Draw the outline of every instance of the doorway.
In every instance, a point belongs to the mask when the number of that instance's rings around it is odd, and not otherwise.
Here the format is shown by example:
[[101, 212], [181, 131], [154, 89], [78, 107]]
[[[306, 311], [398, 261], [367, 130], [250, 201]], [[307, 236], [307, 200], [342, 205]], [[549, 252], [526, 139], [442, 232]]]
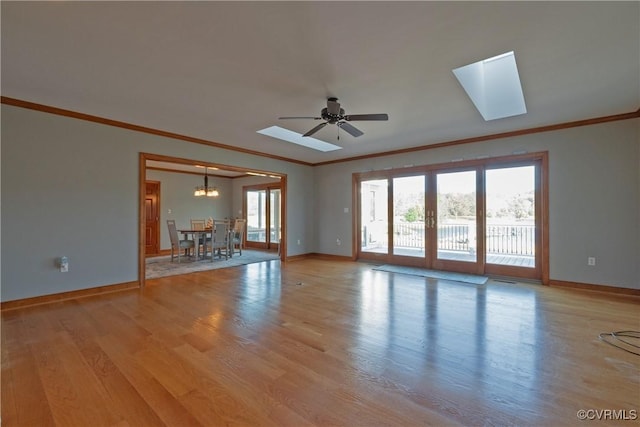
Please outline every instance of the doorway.
[[356, 259], [476, 274], [492, 274], [548, 281], [547, 216], [547, 152], [532, 154], [419, 167], [354, 174], [354, 191], [357, 196], [356, 207]]
[[146, 181], [145, 185], [146, 189], [145, 194], [145, 255], [158, 255], [160, 252], [160, 230], [159, 226], [160, 216], [159, 212], [160, 202], [160, 182], [156, 181]]
[[[286, 199], [287, 175], [282, 173], [251, 169], [211, 163], [189, 159], [146, 153], [139, 153], [139, 167], [138, 244], [138, 282], [141, 287], [145, 285], [147, 241], [147, 215], [148, 211], [147, 192], [147, 162], [161, 162], [171, 165], [161, 170], [169, 172], [176, 171], [183, 173], [191, 167], [204, 166], [228, 172], [233, 172], [238, 178], [253, 175], [268, 176], [279, 180], [279, 191], [278, 196], [279, 216], [272, 215], [272, 218], [277, 219], [277, 227], [273, 226], [270, 229], [277, 233], [280, 240], [278, 244], [271, 243], [271, 246], [278, 250], [280, 260], [284, 261], [286, 257]], [[160, 197], [158, 195], [157, 204], [159, 210]], [[240, 200], [240, 190], [238, 190], [237, 200]], [[153, 218], [153, 213], [149, 210], [149, 217]], [[160, 246], [159, 237], [156, 243]], [[202, 176], [201, 172], [195, 174]], [[161, 247], [157, 250], [161, 253]], [[233, 217], [230, 212], [229, 217]], [[193, 191], [190, 187], [189, 191]]]

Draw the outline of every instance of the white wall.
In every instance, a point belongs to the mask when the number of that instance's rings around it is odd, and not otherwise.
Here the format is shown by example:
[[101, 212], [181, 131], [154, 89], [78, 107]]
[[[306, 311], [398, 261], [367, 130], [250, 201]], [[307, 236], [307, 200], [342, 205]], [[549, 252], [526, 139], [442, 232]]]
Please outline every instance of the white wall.
[[[347, 256], [352, 254], [351, 240], [352, 232], [351, 214], [344, 214], [344, 207], [351, 207], [352, 200], [351, 187], [352, 173], [389, 168], [400, 168], [408, 164], [417, 165], [444, 163], [460, 158], [473, 159], [479, 156], [504, 156], [520, 150], [549, 152], [550, 205], [549, 209], [550, 231], [550, 279], [640, 289], [640, 162], [639, 119], [623, 121], [491, 141], [321, 166], [314, 168], [316, 191], [314, 200], [318, 217], [317, 228], [317, 252]], [[596, 256], [596, 267], [587, 266], [587, 256]], [[341, 238], [342, 246], [336, 246], [336, 238]]]
[[[2, 226], [0, 299], [5, 301], [128, 282], [137, 280], [138, 222], [138, 172], [139, 153], [144, 152], [288, 174], [288, 229], [292, 236], [301, 235], [306, 241], [313, 242], [313, 212], [309, 207], [313, 202], [313, 174], [311, 167], [127, 130], [2, 104], [1, 119], [2, 156], [1, 167]], [[69, 273], [59, 273], [54, 262], [62, 254], [69, 257], [70, 269]], [[292, 245], [289, 240], [288, 256], [314, 251], [312, 247]]]

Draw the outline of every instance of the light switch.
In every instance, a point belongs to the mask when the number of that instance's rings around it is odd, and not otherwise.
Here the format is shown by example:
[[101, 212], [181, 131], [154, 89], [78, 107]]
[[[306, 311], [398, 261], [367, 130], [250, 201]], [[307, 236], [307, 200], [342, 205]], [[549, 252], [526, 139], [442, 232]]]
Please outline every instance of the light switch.
[[69, 264], [68, 257], [64, 256], [63, 256], [59, 258], [59, 271], [62, 272], [68, 272], [69, 270]]

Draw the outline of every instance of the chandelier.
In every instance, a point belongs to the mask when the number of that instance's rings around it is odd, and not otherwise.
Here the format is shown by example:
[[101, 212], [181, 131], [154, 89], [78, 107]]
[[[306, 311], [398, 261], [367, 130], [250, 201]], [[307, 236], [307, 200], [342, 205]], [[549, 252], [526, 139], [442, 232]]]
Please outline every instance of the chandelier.
[[213, 197], [219, 197], [219, 192], [216, 187], [209, 187], [208, 182], [207, 167], [205, 167], [204, 185], [195, 187], [194, 196], [198, 197], [202, 196]]

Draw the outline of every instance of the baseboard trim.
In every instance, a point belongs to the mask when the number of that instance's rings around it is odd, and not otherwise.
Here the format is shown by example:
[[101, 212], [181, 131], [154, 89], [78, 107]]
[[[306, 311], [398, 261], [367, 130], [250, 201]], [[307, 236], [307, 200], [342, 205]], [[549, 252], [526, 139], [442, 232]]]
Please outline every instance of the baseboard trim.
[[102, 286], [79, 290], [59, 293], [3, 302], [0, 303], [0, 311], [5, 311], [33, 306], [41, 305], [68, 300], [117, 292], [134, 289], [139, 289], [139, 283], [136, 281]]
[[598, 285], [583, 283], [564, 281], [551, 279], [548, 284], [553, 287], [560, 287], [592, 291], [611, 293], [636, 296], [640, 296], [640, 289], [635, 289], [627, 288], [605, 285]]
[[313, 258], [326, 260], [335, 261], [340, 261], [344, 262], [345, 261], [353, 262], [355, 261], [352, 257], [348, 256], [343, 256], [330, 254], [316, 253], [310, 253]]
[[342, 256], [329, 254], [315, 253], [308, 253], [304, 254], [296, 255], [287, 257], [286, 260], [287, 262], [296, 261], [313, 258], [314, 259], [320, 259], [334, 261], [342, 261], [342, 262], [346, 261], [353, 262], [354, 260], [353, 258], [346, 256]]
[[291, 256], [287, 256], [285, 260], [285, 262], [293, 262], [311, 258], [311, 254], [307, 253], [308, 254], [302, 254]]

